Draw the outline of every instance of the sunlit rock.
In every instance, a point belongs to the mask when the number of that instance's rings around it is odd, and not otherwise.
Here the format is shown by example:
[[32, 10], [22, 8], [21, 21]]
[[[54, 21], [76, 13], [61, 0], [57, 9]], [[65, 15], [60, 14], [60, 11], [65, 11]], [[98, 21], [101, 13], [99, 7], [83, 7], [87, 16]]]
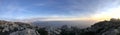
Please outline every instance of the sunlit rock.
[[22, 31], [17, 31], [10, 34], [11, 35], [41, 35], [36, 31], [31, 29], [27, 29]]

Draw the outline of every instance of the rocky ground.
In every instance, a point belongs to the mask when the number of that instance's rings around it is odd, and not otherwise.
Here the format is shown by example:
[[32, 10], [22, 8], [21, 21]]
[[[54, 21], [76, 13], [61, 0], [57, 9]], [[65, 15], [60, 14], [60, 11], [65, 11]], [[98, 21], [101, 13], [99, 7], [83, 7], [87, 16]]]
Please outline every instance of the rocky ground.
[[40, 35], [36, 29], [38, 29], [36, 27], [26, 23], [17, 22], [13, 22], [3, 21], [1, 19], [0, 24], [0, 35]]
[[82, 35], [120, 35], [120, 20], [118, 19], [112, 19], [109, 21], [103, 21], [96, 23], [90, 27], [85, 29], [81, 29], [83, 30], [79, 33]]
[[17, 22], [12, 22], [0, 20], [0, 35], [120, 35], [120, 19], [112, 19], [109, 21], [102, 21], [98, 22], [93, 25], [90, 25], [92, 26], [84, 29], [80, 29], [76, 27], [70, 27], [66, 25], [65, 25], [60, 28], [56, 28], [50, 27], [40, 28], [42, 27], [32, 25], [27, 23]]

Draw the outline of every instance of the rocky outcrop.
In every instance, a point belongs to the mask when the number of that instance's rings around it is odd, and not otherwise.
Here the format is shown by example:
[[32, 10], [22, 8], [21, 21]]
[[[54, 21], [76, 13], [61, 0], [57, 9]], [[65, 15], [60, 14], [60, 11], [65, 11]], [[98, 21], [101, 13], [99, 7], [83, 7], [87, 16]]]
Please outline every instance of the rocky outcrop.
[[38, 35], [40, 34], [36, 31], [32, 29], [28, 29], [21, 31], [17, 31], [10, 34], [11, 35]]
[[101, 34], [104, 35], [119, 35], [120, 31], [117, 29], [114, 29], [107, 31]]
[[103, 21], [96, 23], [90, 27], [85, 29], [82, 29], [84, 30], [80, 32], [80, 34], [85, 35], [120, 35], [120, 20], [118, 19], [112, 19], [109, 21]]
[[70, 27], [66, 25], [65, 25], [60, 28], [55, 28], [48, 26], [50, 27], [41, 28], [37, 26], [34, 26], [30, 24], [18, 22], [12, 22], [4, 21], [0, 21], [0, 35], [120, 35], [120, 19], [112, 19], [109, 21], [104, 21], [98, 22], [92, 25], [90, 25], [92, 26], [84, 29], [82, 29], [75, 27], [71, 27], [70, 25]]
[[37, 33], [39, 32], [35, 29], [39, 29], [37, 28], [34, 26], [33, 26], [30, 24], [18, 22], [11, 22], [0, 20], [0, 35], [40, 35], [40, 33]]

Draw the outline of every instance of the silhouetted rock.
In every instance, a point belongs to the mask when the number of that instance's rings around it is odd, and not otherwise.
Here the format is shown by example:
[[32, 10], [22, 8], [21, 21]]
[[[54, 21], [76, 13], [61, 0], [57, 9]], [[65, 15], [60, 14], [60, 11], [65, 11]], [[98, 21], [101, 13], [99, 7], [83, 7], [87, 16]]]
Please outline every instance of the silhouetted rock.
[[109, 21], [103, 21], [96, 23], [90, 27], [85, 29], [83, 29], [83, 31], [79, 32], [83, 35], [83, 34], [86, 35], [120, 35], [120, 20], [118, 19], [113, 19], [113, 18]]

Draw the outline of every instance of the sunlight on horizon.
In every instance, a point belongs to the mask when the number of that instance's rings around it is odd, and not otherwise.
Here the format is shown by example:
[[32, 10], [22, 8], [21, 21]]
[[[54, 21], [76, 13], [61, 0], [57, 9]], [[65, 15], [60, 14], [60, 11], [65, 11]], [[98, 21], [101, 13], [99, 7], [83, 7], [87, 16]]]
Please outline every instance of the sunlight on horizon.
[[110, 20], [108, 19], [114, 18], [119, 19], [120, 17], [120, 6], [118, 6], [116, 7], [110, 8], [103, 11], [100, 12], [102, 13], [98, 13], [92, 16], [94, 18], [97, 20]]

